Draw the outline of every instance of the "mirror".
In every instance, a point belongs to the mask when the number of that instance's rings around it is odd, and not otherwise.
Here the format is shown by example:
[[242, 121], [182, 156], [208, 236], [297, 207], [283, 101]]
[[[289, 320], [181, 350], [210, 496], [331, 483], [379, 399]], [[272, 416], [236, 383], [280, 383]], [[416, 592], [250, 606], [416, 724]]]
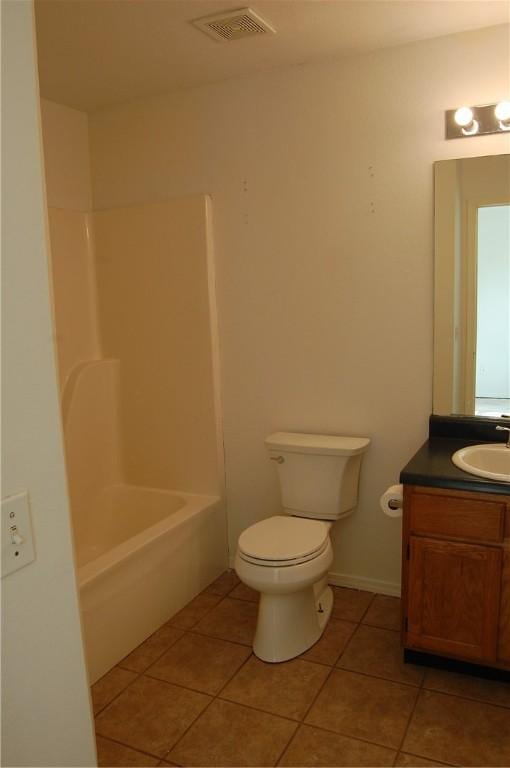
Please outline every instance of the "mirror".
[[497, 418], [510, 415], [510, 155], [497, 155], [435, 162], [435, 239], [433, 412], [437, 414], [463, 414]]

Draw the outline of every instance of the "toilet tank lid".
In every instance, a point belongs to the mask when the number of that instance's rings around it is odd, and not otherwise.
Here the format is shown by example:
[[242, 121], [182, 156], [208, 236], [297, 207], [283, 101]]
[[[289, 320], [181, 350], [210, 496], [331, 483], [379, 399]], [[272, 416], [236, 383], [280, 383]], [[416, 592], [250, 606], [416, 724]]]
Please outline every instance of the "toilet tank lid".
[[368, 447], [371, 439], [364, 437], [352, 437], [282, 432], [272, 434], [266, 438], [265, 442], [269, 449], [298, 453], [307, 453], [325, 455], [341, 455], [345, 456], [363, 453]]

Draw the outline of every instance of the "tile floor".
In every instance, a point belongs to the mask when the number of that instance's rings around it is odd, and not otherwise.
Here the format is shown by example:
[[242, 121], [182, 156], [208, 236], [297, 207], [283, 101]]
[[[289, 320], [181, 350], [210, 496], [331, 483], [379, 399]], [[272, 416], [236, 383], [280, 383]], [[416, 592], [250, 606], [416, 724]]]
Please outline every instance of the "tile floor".
[[257, 612], [256, 594], [240, 583], [233, 572], [227, 572], [93, 686], [99, 766], [430, 766], [435, 765], [510, 766], [510, 685], [403, 664], [399, 640], [399, 599], [336, 587], [333, 615], [321, 640], [301, 657], [282, 664], [264, 664], [250, 652]]

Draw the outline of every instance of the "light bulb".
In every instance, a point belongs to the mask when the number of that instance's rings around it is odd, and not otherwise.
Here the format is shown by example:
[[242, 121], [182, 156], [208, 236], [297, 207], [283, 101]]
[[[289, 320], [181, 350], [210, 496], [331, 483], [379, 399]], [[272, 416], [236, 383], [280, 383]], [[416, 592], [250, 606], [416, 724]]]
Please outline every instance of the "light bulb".
[[504, 122], [510, 120], [510, 101], [505, 101], [498, 103], [495, 109], [495, 115], [497, 119]]
[[456, 124], [462, 127], [468, 126], [473, 123], [473, 111], [468, 107], [461, 107], [456, 110], [454, 116], [454, 120]]
[[499, 128], [503, 131], [510, 131], [510, 102], [508, 101], [498, 103], [495, 109], [495, 116], [499, 123]]

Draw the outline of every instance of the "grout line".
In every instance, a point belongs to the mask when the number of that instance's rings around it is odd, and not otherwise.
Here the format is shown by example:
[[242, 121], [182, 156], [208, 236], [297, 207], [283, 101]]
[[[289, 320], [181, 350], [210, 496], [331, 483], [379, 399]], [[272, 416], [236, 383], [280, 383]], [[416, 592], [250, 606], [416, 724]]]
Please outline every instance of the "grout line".
[[390, 751], [398, 752], [398, 748], [394, 746], [388, 746], [388, 744], [383, 744], [379, 742], [370, 741], [359, 736], [353, 736], [352, 734], [342, 731], [333, 730], [322, 725], [320, 726], [310, 722], [304, 722], [300, 725], [306, 726], [332, 734], [364, 743], [373, 746], [381, 747]]
[[291, 717], [287, 715], [279, 714], [269, 710], [249, 704], [249, 705], [239, 701], [232, 699], [227, 698], [226, 696], [219, 695], [215, 697], [221, 701], [225, 702], [239, 706], [265, 714], [274, 717], [286, 720], [295, 724], [300, 724], [301, 720], [297, 718]]
[[297, 735], [303, 723], [298, 723], [296, 728], [285, 745], [283, 749], [279, 754], [277, 758], [274, 763], [274, 766], [279, 766], [282, 759]]
[[322, 684], [319, 688], [312, 700], [310, 704], [306, 709], [300, 721], [302, 723], [304, 723], [306, 718], [310, 712], [327, 683], [331, 677], [334, 668], [331, 667]]
[[422, 692], [422, 687], [418, 687], [416, 697], [407, 720], [406, 726], [397, 751], [399, 754], [402, 749], [408, 733], [410, 725], [414, 715], [417, 705], [417, 704]]
[[275, 718], [283, 720], [292, 723], [297, 726], [301, 721], [295, 718], [290, 717], [287, 715], [277, 714], [274, 712], [262, 709], [258, 707], [229, 699], [219, 695], [216, 698], [220, 701], [247, 709], [253, 711], [261, 713], [269, 716]]
[[371, 600], [369, 602], [358, 623], [362, 625], [364, 618], [365, 618], [377, 595], [377, 593], [373, 593]]
[[373, 623], [363, 622], [362, 625], [366, 627], [374, 628], [393, 632], [400, 634], [400, 629], [395, 629], [391, 627], [379, 625]]
[[379, 680], [405, 686], [412, 689], [421, 690], [422, 687], [421, 684], [416, 684], [402, 681], [387, 677], [383, 677], [379, 674], [371, 673], [364, 672], [359, 670], [345, 667], [339, 667], [337, 662], [334, 668], [336, 671], [349, 673], [356, 674], [361, 676]]
[[[223, 598], [229, 596], [233, 590], [234, 590], [238, 587], [241, 582], [239, 580], [239, 582], [225, 592], [220, 593], [218, 592], [208, 592], [208, 590], [211, 585], [204, 590], [201, 594], [208, 593], [206, 594], [211, 594], [222, 597]], [[217, 578], [221, 578], [221, 576]], [[226, 572], [223, 573], [227, 573], [227, 570]]]
[[[127, 671], [132, 672], [136, 676], [124, 687], [106, 704], [96, 712], [93, 712], [94, 723], [98, 716], [104, 712], [111, 704], [119, 698], [121, 694], [125, 692], [128, 688], [138, 680], [142, 673], [133, 672], [132, 670], [126, 670], [122, 668], [123, 671]], [[113, 667], [107, 674], [117, 667]]]
[[209, 608], [208, 607], [191, 626], [185, 627], [172, 623], [173, 619], [180, 613], [186, 609], [194, 600], [204, 594], [204, 592], [201, 592], [194, 598], [172, 617], [165, 623], [174, 628], [184, 631], [188, 631], [194, 627], [204, 618], [217, 607], [223, 602], [226, 596], [221, 596], [208, 593], [210, 597], [217, 597], [219, 598], [215, 604]]
[[229, 684], [241, 671], [246, 664], [253, 658], [255, 658], [253, 652], [251, 652], [235, 672], [231, 675], [221, 687], [217, 693], [215, 697], [216, 698], [220, 697], [221, 694]]
[[[174, 640], [170, 642], [170, 645], [165, 648], [165, 650], [152, 661], [149, 664], [143, 671], [135, 670], [122, 666], [122, 662], [138, 649], [152, 637], [157, 633], [155, 633], [148, 638], [144, 641], [138, 646], [127, 656], [119, 662], [116, 666], [129, 671], [137, 673], [139, 675], [144, 674], [166, 654], [166, 652], [182, 639], [185, 636], [186, 632], [185, 630], [177, 630], [182, 632], [181, 636]], [[159, 628], [162, 629], [166, 623]], [[155, 630], [157, 632], [160, 630]]]
[[143, 749], [139, 748], [118, 740], [109, 736], [105, 736], [102, 734], [98, 733], [96, 734], [103, 739], [140, 753], [147, 756], [158, 760], [159, 761], [163, 760], [164, 758], [154, 753], [151, 753]]
[[170, 762], [175, 762], [174, 759], [170, 760], [170, 754], [193, 726], [204, 714], [212, 704], [215, 701], [216, 697], [210, 699], [208, 703], [204, 708], [192, 721], [182, 734], [178, 738], [172, 746], [166, 751], [161, 759], [166, 760], [167, 756]]
[[215, 635], [206, 633], [198, 630], [194, 628], [186, 631], [198, 635], [202, 637], [206, 637], [219, 640], [237, 645], [246, 648], [252, 648], [252, 642], [248, 643], [244, 643], [233, 639], [228, 639], [223, 636]]
[[[465, 701], [505, 710], [506, 711], [510, 708], [510, 704], [508, 705], [490, 702], [486, 701], [487, 700], [475, 699], [467, 696], [435, 689], [427, 688], [422, 686], [423, 691], [426, 692], [434, 693]], [[509, 690], [510, 693], [510, 687]]]
[[414, 752], [406, 752], [399, 750], [393, 764], [395, 766], [397, 763], [398, 757], [402, 754], [408, 755], [430, 761], [439, 766], [446, 766], [446, 768], [455, 768], [460, 764], [450, 763], [446, 763], [435, 759], [429, 756], [421, 755]]
[[257, 605], [258, 605], [259, 599], [255, 600], [243, 597], [240, 597], [229, 594], [229, 598], [235, 600], [246, 603], [251, 603]]

